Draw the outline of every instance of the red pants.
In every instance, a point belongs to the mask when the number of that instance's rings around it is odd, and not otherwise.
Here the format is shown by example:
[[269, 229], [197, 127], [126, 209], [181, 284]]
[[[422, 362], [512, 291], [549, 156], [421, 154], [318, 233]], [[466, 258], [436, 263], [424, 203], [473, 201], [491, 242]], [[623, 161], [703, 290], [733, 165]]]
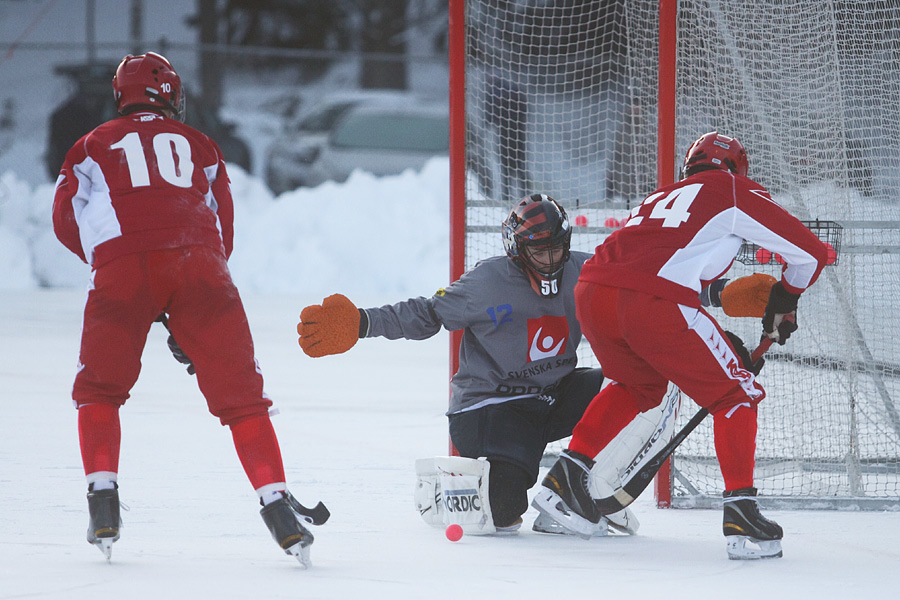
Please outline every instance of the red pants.
[[615, 382], [598, 394], [575, 429], [570, 449], [593, 457], [614, 438], [617, 433], [639, 413], [660, 405], [670, 380], [702, 407], [707, 408], [714, 417], [716, 447], [727, 490], [751, 486], [755, 450], [756, 406], [766, 395], [752, 374], [744, 369], [716, 321], [702, 309], [694, 309], [643, 293], [589, 283], [579, 282], [575, 289], [576, 313], [582, 329], [602, 367], [604, 375]]
[[683, 392], [712, 413], [748, 402], [755, 404], [764, 399], [765, 393], [752, 374], [742, 368], [740, 362], [715, 320], [701, 309], [693, 309], [640, 292], [580, 282], [576, 288], [576, 313], [584, 333], [601, 365], [605, 376], [629, 388], [641, 412], [658, 406], [662, 399], [669, 381], [675, 383]]
[[169, 326], [177, 342], [194, 363], [198, 384], [207, 401], [210, 412], [225, 425], [232, 425], [250, 417], [266, 415], [272, 403], [263, 392], [263, 379], [256, 362], [250, 330], [239, 294], [232, 282], [225, 257], [219, 252], [203, 245], [124, 255], [109, 262], [95, 271], [85, 307], [79, 366], [73, 389], [73, 397], [77, 405], [97, 403], [119, 406], [124, 404], [140, 373], [142, 355], [150, 327], [162, 312], [169, 314]]

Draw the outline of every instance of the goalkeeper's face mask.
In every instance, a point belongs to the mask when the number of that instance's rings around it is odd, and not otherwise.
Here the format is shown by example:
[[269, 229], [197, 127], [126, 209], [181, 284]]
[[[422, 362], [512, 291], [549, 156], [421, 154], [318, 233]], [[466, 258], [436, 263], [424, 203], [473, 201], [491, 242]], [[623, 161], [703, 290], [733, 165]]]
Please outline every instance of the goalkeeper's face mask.
[[558, 294], [564, 266], [569, 257], [571, 230], [565, 210], [552, 198], [543, 194], [533, 194], [521, 200], [503, 223], [502, 230], [504, 246], [508, 255], [522, 270], [528, 278], [532, 288], [543, 297], [553, 297]]
[[544, 297], [553, 297], [558, 294], [564, 269], [569, 253], [567, 241], [558, 241], [547, 244], [527, 244], [521, 248], [520, 259], [530, 283], [535, 292]]

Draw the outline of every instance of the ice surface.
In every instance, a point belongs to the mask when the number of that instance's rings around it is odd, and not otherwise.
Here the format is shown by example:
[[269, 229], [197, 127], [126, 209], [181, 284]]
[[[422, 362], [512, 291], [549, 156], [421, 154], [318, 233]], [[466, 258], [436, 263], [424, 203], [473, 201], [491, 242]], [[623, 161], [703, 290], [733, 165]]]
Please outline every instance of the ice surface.
[[[273, 420], [283, 448], [289, 486], [304, 505], [323, 500], [334, 515], [326, 525], [314, 529], [313, 568], [305, 572], [271, 540], [258, 513], [257, 500], [238, 463], [228, 431], [208, 414], [195, 382], [168, 353], [162, 326], [154, 326], [144, 354], [144, 372], [121, 413], [123, 434], [120, 479], [124, 526], [110, 563], [85, 541], [87, 506], [70, 391], [79, 341], [83, 293], [69, 290], [0, 291], [0, 387], [3, 391], [0, 449], [0, 598], [175, 598], [460, 598], [555, 598], [559, 597], [716, 598], [724, 595], [821, 600], [889, 596], [896, 587], [900, 517], [895, 513], [805, 512], [765, 511], [785, 528], [784, 559], [761, 562], [736, 562], [727, 560], [719, 510], [658, 510], [647, 493], [633, 506], [643, 526], [636, 537], [613, 536], [586, 541], [530, 532], [535, 510], [526, 513], [526, 526], [518, 537], [466, 537], [454, 544], [421, 520], [413, 506], [414, 460], [446, 453], [447, 333], [422, 342], [362, 340], [345, 355], [310, 360], [298, 348], [294, 330], [298, 309], [321, 298], [301, 295], [251, 294], [244, 298], [268, 390], [281, 412]], [[396, 299], [381, 295], [364, 298], [369, 304]]]

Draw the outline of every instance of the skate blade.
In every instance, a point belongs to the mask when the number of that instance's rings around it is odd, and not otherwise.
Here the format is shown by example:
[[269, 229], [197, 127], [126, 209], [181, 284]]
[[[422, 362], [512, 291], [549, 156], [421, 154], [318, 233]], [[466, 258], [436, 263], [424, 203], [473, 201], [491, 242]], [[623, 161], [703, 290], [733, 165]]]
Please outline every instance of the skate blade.
[[623, 534], [632, 535], [636, 535], [640, 525], [639, 521], [633, 513], [627, 507], [621, 511], [603, 517], [608, 521], [609, 528]]
[[729, 560], [753, 560], [779, 558], [783, 556], [781, 544], [781, 540], [773, 540], [765, 541], [755, 540], [746, 536], [729, 536], [727, 539], [727, 551]]
[[112, 546], [114, 541], [113, 538], [99, 538], [93, 544], [103, 553], [107, 560], [107, 561], [111, 561]]
[[305, 547], [298, 543], [286, 549], [286, 552], [295, 557], [305, 570], [311, 567], [310, 549], [312, 547], [308, 545]]
[[595, 536], [600, 530], [606, 528], [606, 520], [596, 524], [591, 522], [572, 511], [555, 492], [547, 488], [542, 488], [532, 502], [532, 506], [567, 530], [583, 539], [588, 540]]
[[[556, 535], [564, 535], [573, 536], [577, 534], [561, 525], [550, 516], [540, 511], [538, 516], [535, 520], [532, 529], [534, 532]], [[609, 530], [605, 527], [598, 526], [597, 530], [594, 532], [592, 537], [603, 537], [609, 535]]]

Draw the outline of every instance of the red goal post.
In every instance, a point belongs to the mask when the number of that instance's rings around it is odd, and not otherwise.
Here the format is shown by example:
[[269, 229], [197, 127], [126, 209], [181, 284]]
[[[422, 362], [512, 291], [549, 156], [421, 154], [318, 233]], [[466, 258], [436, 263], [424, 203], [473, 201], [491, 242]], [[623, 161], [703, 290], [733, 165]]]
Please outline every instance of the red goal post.
[[[584, 0], [532, 1], [450, 0], [451, 281], [484, 257], [502, 253], [498, 224], [524, 191], [549, 193], [563, 204], [576, 224], [573, 247], [590, 253], [636, 204], [660, 184], [673, 181], [686, 147], [701, 134], [714, 129], [740, 138], [749, 151], [750, 175], [768, 187], [777, 201], [804, 221], [834, 223], [844, 232], [840, 258], [801, 299], [798, 332], [785, 347], [770, 353], [761, 380], [769, 395], [760, 408], [756, 478], [760, 493], [771, 505], [828, 508], [900, 508], [900, 327], [892, 309], [900, 292], [900, 148], [900, 111], [900, 11], [879, 0]], [[659, 506], [704, 507], [720, 503], [721, 485], [709, 425], [703, 425], [673, 454], [672, 468], [656, 481]], [[759, 322], [715, 315], [747, 341], [758, 338]], [[762, 271], [778, 276], [779, 263], [736, 262], [726, 277]], [[451, 335], [450, 370], [456, 372], [459, 335]], [[584, 343], [579, 363], [597, 364]]]

